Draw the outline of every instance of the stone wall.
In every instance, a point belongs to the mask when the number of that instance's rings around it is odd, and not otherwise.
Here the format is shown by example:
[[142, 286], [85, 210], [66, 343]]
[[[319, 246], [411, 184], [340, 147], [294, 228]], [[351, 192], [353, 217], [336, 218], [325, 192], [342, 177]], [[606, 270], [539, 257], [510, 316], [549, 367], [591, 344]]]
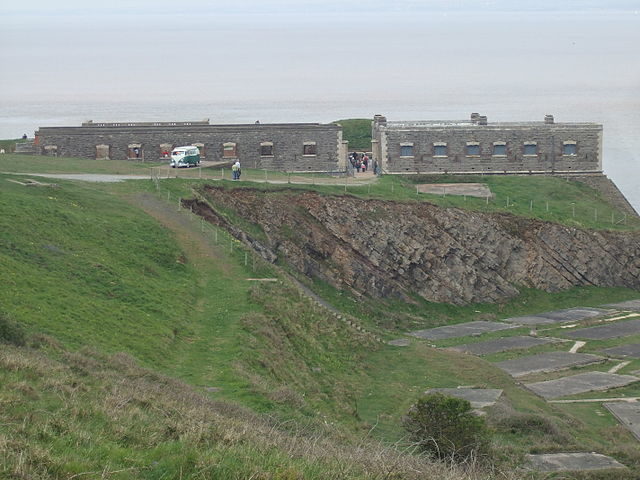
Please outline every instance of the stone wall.
[[[344, 170], [346, 163], [343, 152], [341, 127], [333, 124], [283, 124], [211, 125], [201, 122], [190, 122], [170, 124], [102, 124], [89, 122], [79, 127], [41, 127], [36, 133], [36, 146], [38, 154], [68, 157], [123, 159], [139, 158], [153, 161], [159, 160], [167, 146], [198, 145], [205, 159], [217, 161], [239, 159], [244, 167], [292, 171], [329, 171]], [[225, 144], [234, 155], [224, 157]], [[315, 149], [315, 154], [305, 154], [305, 142], [308, 146], [307, 151]], [[235, 143], [235, 151], [229, 145]], [[139, 157], [134, 153], [137, 146]], [[270, 150], [271, 155], [263, 154]]]
[[[377, 149], [384, 170], [390, 173], [503, 173], [532, 172], [600, 172], [602, 168], [601, 150], [602, 140], [602, 125], [587, 123], [561, 123], [543, 122], [482, 124], [463, 121], [459, 122], [387, 123], [384, 117], [376, 116], [373, 126], [373, 137], [378, 143]], [[494, 155], [494, 144], [505, 144], [504, 155]], [[536, 146], [534, 154], [526, 154], [525, 143]], [[446, 147], [446, 155], [438, 155], [437, 145]], [[566, 155], [567, 149], [576, 151]], [[405, 155], [410, 148], [412, 155]], [[471, 154], [469, 149], [478, 150]], [[402, 150], [403, 144], [405, 148], [404, 156]]]

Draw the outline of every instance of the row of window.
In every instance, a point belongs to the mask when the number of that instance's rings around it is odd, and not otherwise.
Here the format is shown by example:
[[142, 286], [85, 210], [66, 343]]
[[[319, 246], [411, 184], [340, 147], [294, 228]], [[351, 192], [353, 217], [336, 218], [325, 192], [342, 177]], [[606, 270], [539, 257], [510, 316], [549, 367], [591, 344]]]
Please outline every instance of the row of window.
[[[238, 144], [233, 142], [227, 142], [222, 144], [222, 158], [238, 158]], [[273, 142], [261, 142], [259, 148], [259, 152], [261, 156], [274, 156], [274, 146]], [[302, 154], [311, 156], [317, 154], [317, 146], [316, 142], [303, 142]], [[134, 158], [140, 156], [143, 148], [142, 144], [130, 144], [128, 147], [129, 157]], [[173, 148], [173, 144], [160, 144], [159, 151], [161, 156], [167, 156]], [[202, 143], [194, 143], [193, 145], [199, 147], [201, 157], [206, 157], [205, 145]], [[109, 146], [105, 145], [97, 145], [97, 150], [103, 155], [108, 152]]]
[[[436, 142], [432, 144], [432, 153], [434, 157], [444, 157], [448, 156], [448, 144], [443, 142]], [[524, 142], [522, 145], [522, 154], [526, 156], [537, 156], [539, 152], [537, 142]], [[574, 141], [564, 141], [562, 147], [562, 155], [572, 156], [577, 154], [577, 143]], [[507, 142], [494, 142], [492, 146], [492, 156], [507, 156]], [[467, 156], [480, 156], [481, 151], [479, 142], [467, 142], [465, 152]], [[414, 143], [400, 143], [400, 157], [414, 157]]]

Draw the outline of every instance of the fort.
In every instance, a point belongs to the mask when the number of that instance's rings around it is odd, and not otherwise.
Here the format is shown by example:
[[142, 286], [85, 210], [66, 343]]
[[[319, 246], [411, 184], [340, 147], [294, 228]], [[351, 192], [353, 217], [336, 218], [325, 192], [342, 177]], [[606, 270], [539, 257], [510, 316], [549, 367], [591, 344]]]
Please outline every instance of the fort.
[[[556, 123], [552, 115], [546, 115], [541, 122], [488, 122], [487, 117], [472, 112], [469, 120], [448, 121], [392, 122], [377, 114], [372, 121], [372, 153], [383, 173], [542, 173], [581, 174], [602, 172], [602, 125], [594, 123]], [[287, 171], [346, 171], [349, 166], [347, 160], [348, 142], [344, 140], [340, 124], [303, 123], [256, 124], [232, 124], [214, 125], [207, 120], [194, 122], [100, 123], [89, 121], [78, 127], [42, 127], [35, 133], [32, 154], [102, 159], [144, 159], [156, 161], [175, 146], [192, 144], [199, 147], [203, 158], [216, 161], [239, 160], [248, 167]]]

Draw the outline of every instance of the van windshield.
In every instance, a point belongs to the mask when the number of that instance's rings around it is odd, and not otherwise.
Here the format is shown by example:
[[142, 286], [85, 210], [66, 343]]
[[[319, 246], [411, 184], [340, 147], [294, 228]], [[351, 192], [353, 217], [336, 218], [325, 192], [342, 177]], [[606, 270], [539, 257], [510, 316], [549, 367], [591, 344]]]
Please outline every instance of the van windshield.
[[184, 151], [174, 151], [173, 153], [172, 151], [172, 155], [176, 156], [180, 155], [184, 155]]

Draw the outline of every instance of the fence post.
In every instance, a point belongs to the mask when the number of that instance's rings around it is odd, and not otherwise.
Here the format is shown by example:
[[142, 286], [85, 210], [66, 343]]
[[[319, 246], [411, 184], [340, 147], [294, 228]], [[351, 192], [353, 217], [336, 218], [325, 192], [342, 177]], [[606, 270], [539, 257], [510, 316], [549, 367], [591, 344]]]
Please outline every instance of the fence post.
[[530, 211], [534, 210], [533, 209], [533, 200], [531, 200], [530, 203]]
[[248, 264], [248, 254], [249, 253], [245, 252], [244, 261], [244, 266], [246, 267]]

